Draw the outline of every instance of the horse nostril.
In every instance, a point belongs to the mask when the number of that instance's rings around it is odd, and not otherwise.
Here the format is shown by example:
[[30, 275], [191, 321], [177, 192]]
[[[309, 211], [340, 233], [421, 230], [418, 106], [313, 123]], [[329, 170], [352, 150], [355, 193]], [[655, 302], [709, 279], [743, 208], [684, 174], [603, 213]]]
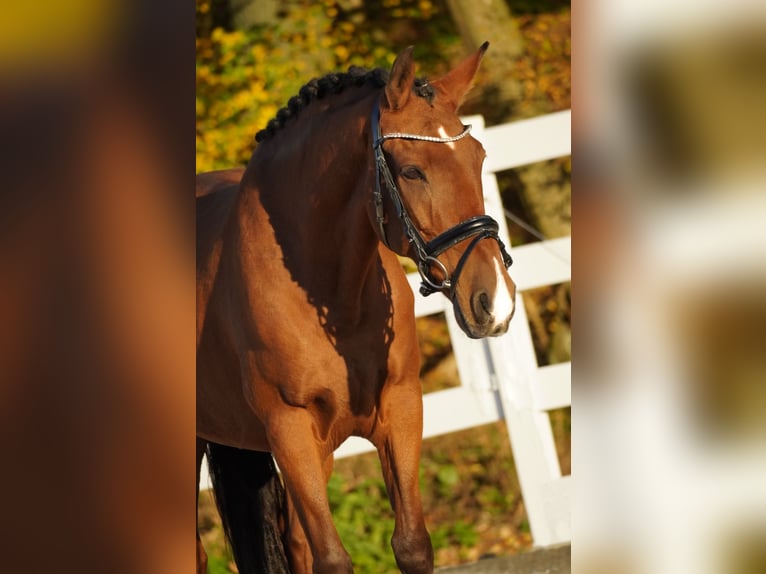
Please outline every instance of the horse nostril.
[[494, 335], [501, 335], [507, 332], [509, 326], [510, 318], [503, 322], [496, 325], [491, 334]]
[[485, 311], [487, 315], [491, 315], [491, 306], [488, 295], [484, 292], [479, 294], [479, 300], [481, 308]]
[[473, 305], [474, 316], [479, 324], [488, 324], [493, 318], [491, 301], [487, 293], [482, 291], [474, 296]]

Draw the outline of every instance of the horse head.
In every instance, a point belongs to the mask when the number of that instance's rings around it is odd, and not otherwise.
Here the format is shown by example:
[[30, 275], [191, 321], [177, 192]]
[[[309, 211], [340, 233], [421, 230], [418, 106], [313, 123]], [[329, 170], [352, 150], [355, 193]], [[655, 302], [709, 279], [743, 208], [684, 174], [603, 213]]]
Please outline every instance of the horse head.
[[515, 285], [507, 272], [511, 259], [499, 238], [497, 221], [485, 215], [481, 175], [485, 152], [481, 144], [470, 135], [470, 126], [464, 126], [457, 113], [472, 83], [488, 42], [479, 50], [441, 78], [432, 82], [416, 78], [411, 47], [403, 51], [394, 62], [388, 82], [372, 115], [373, 149], [375, 156], [375, 184], [370, 213], [380, 240], [398, 254], [412, 258], [417, 264], [423, 280], [421, 291], [424, 295], [441, 292], [451, 300], [458, 324], [470, 338], [501, 335], [506, 332], [515, 308]]

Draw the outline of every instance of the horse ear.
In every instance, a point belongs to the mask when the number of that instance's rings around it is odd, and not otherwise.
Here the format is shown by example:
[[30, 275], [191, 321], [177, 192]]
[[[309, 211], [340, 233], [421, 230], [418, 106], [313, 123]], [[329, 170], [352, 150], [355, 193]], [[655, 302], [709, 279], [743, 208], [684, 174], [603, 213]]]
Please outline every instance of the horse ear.
[[402, 108], [406, 103], [412, 90], [415, 75], [414, 64], [412, 57], [414, 46], [409, 46], [398, 55], [392, 67], [388, 82], [385, 88], [385, 96], [389, 109], [396, 110]]
[[463, 102], [466, 95], [472, 86], [475, 75], [478, 69], [483, 56], [489, 46], [489, 42], [484, 42], [476, 53], [466, 59], [455, 68], [438, 80], [432, 83], [453, 103], [456, 111]]

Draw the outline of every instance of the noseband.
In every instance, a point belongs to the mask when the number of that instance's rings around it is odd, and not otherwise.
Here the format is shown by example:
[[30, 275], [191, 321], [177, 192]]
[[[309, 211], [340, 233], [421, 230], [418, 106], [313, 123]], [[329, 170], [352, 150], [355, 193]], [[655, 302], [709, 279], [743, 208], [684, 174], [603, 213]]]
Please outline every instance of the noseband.
[[[436, 137], [402, 133], [381, 134], [380, 123], [380, 107], [376, 104], [373, 108], [371, 118], [373, 133], [373, 148], [376, 170], [374, 197], [376, 217], [381, 239], [386, 246], [390, 248], [385, 229], [386, 220], [381, 187], [381, 176], [389, 195], [395, 207], [409, 241], [415, 251], [417, 267], [422, 280], [420, 292], [424, 297], [439, 291], [446, 291], [450, 298], [454, 298], [457, 281], [468, 257], [480, 240], [488, 238], [494, 239], [498, 243], [505, 267], [510, 267], [512, 260], [498, 234], [499, 226], [498, 222], [488, 215], [478, 215], [465, 220], [448, 229], [429, 241], [425, 241], [413, 223], [405, 207], [394, 178], [386, 161], [382, 145], [388, 139], [404, 139], [436, 143], [451, 143], [459, 140], [470, 134], [471, 126], [465, 126], [463, 132], [456, 136], [448, 137]], [[437, 257], [459, 243], [473, 237], [473, 239], [460, 258], [451, 277], [443, 263]], [[429, 273], [433, 267], [438, 267], [445, 278], [438, 284]]]

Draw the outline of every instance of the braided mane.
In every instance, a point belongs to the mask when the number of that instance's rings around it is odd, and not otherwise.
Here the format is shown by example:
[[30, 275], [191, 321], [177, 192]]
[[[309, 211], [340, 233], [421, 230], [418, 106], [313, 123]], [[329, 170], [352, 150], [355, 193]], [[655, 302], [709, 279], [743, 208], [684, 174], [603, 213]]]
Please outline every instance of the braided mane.
[[[288, 101], [287, 105], [279, 110], [274, 118], [269, 121], [266, 127], [256, 133], [255, 140], [259, 143], [267, 140], [283, 127], [290, 118], [297, 116], [299, 112], [315, 100], [321, 99], [326, 95], [339, 93], [351, 86], [361, 86], [368, 84], [379, 89], [385, 86], [388, 80], [389, 71], [379, 68], [370, 70], [352, 65], [346, 73], [331, 73], [319, 78], [312, 79], [300, 89], [298, 95], [294, 96]], [[431, 102], [435, 94], [433, 89], [425, 78], [417, 78], [414, 83], [415, 93]]]

